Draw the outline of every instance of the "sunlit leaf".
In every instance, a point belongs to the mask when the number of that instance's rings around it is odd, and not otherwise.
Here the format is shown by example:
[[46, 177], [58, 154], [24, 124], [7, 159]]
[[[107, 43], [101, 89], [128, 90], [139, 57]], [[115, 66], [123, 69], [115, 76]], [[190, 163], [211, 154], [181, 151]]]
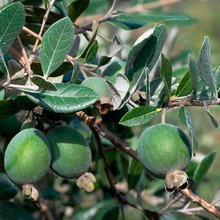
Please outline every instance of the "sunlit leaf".
[[91, 62], [95, 57], [98, 51], [98, 42], [96, 39], [94, 42], [88, 50], [85, 57], [87, 63]]
[[122, 118], [119, 123], [122, 125], [130, 127], [136, 126], [148, 123], [149, 122], [162, 110], [157, 108], [156, 108], [152, 106], [140, 106], [142, 107], [137, 107], [125, 114]]
[[64, 17], [66, 18], [61, 19], [52, 25], [48, 29], [43, 36], [40, 53], [40, 57], [42, 68], [44, 75], [45, 79], [47, 77], [61, 65], [66, 57], [72, 46], [73, 42], [74, 29], [71, 21], [68, 17]]
[[45, 79], [44, 77], [40, 76], [33, 76], [32, 78], [31, 76], [31, 81], [41, 89], [45, 89], [55, 91], [57, 90], [55, 85], [53, 84], [55, 83], [49, 82], [51, 81]]
[[38, 105], [47, 110], [50, 111], [58, 113], [69, 113], [81, 110], [86, 108], [97, 101], [98, 99], [98, 95], [91, 89], [90, 88], [75, 84], [71, 83], [62, 83], [54, 85], [57, 87], [57, 91], [41, 90], [33, 91], [35, 90], [23, 90], [24, 93], [27, 94], [28, 98]]

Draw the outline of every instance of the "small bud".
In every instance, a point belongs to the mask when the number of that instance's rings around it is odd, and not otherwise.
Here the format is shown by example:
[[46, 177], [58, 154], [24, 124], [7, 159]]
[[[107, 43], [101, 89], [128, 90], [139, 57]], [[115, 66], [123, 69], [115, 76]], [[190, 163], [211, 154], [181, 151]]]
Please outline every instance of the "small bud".
[[87, 172], [85, 173], [77, 179], [76, 183], [79, 188], [83, 188], [86, 192], [92, 192], [94, 189], [95, 188], [94, 183], [96, 182], [96, 178], [95, 177], [92, 173]]
[[22, 192], [24, 196], [25, 196], [32, 201], [35, 202], [37, 201], [39, 197], [39, 193], [37, 189], [31, 184], [26, 184], [22, 186]]

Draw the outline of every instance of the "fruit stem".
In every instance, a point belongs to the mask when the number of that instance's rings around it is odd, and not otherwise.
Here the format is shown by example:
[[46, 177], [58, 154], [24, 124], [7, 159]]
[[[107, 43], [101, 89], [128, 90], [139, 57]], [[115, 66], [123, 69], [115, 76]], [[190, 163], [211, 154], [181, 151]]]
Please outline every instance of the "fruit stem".
[[199, 196], [195, 194], [187, 188], [183, 189], [180, 189], [181, 193], [185, 195], [187, 197], [207, 211], [211, 213], [215, 216], [220, 219], [220, 211], [213, 205], [207, 202], [201, 198]]
[[161, 114], [161, 124], [165, 124], [166, 122], [165, 118], [166, 120], [166, 108], [163, 108]]

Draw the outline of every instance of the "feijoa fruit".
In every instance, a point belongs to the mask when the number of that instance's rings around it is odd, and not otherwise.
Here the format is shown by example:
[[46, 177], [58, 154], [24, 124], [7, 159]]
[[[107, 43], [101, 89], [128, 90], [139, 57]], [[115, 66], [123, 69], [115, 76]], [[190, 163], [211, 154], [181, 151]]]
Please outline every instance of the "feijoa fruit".
[[189, 140], [186, 134], [182, 130], [175, 126], [170, 124], [157, 124], [146, 129], [142, 134], [139, 139], [138, 144], [138, 155], [140, 162], [145, 170], [153, 176], [161, 179], [165, 178], [167, 174], [176, 170], [183, 170], [186, 168], [190, 161], [192, 153], [191, 145]]
[[51, 146], [52, 158], [51, 169], [58, 175], [64, 178], [71, 179], [75, 179], [79, 177], [87, 171], [90, 165], [91, 161], [91, 151], [88, 143], [86, 139], [76, 130], [70, 127], [66, 126], [59, 126], [49, 132], [47, 136]]
[[40, 131], [36, 129], [32, 128], [28, 128], [21, 131], [16, 135], [13, 138], [9, 143], [6, 150], [5, 154], [4, 161], [5, 170], [7, 175], [14, 183], [19, 184], [25, 184], [34, 183], [41, 179], [47, 172], [50, 166], [51, 160], [50, 146], [46, 136]]

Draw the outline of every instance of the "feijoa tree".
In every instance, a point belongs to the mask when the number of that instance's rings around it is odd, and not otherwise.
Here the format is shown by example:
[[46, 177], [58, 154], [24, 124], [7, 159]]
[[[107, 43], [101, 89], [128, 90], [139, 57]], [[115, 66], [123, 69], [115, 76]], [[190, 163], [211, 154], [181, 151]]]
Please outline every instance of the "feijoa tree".
[[[171, 1], [156, 1], [139, 5], [135, 0], [128, 9], [118, 10], [116, 0], [111, 5], [106, 1], [70, 0], [18, 1], [5, 5], [0, 12], [0, 120], [1, 143], [0, 148], [0, 219], [162, 219], [169, 219], [173, 217], [195, 215], [203, 220], [206, 214], [220, 218], [218, 191], [213, 193], [213, 200], [208, 202], [198, 196], [198, 189], [215, 157], [215, 152], [211, 152], [198, 162], [194, 160], [200, 149], [189, 108], [200, 106], [204, 108], [214, 126], [218, 128], [218, 123], [210, 112], [209, 105], [220, 105], [218, 95], [220, 66], [212, 67], [209, 36], [205, 36], [197, 58], [190, 54], [182, 60], [171, 60], [170, 49], [174, 40], [168, 39], [170, 27], [165, 24], [169, 21], [173, 21], [175, 25], [190, 23], [190, 19], [182, 15], [155, 14], [145, 13], [145, 9], [171, 4]], [[131, 33], [140, 28], [145, 30], [130, 47], [125, 35]], [[166, 113], [175, 109], [179, 109], [175, 113], [182, 127], [166, 121]], [[120, 35], [120, 30], [128, 31], [124, 35]], [[199, 207], [191, 207], [195, 202]], [[104, 34], [111, 30], [111, 34]]]

